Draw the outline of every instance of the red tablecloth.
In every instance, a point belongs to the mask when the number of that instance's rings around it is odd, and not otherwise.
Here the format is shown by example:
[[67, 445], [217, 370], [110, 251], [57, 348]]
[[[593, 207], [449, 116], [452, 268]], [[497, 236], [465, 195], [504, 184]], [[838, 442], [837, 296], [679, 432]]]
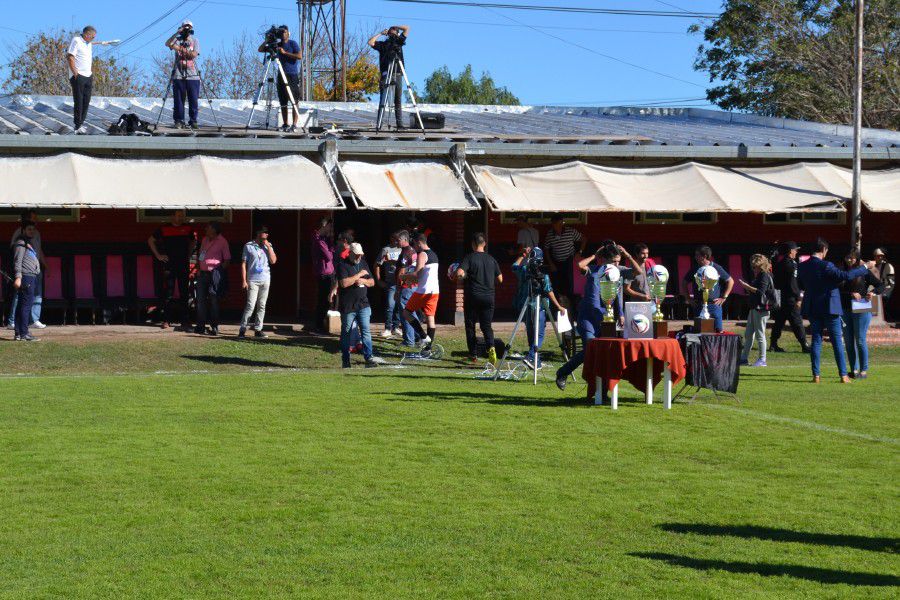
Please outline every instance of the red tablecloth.
[[621, 380], [626, 380], [639, 390], [644, 390], [646, 383], [647, 358], [654, 358], [653, 374], [654, 386], [662, 379], [663, 362], [669, 362], [673, 385], [682, 380], [686, 374], [686, 364], [678, 341], [670, 338], [658, 339], [641, 339], [597, 338], [590, 341], [586, 349], [582, 376], [588, 384], [588, 396], [592, 397], [596, 391], [596, 377], [602, 377], [610, 390]]

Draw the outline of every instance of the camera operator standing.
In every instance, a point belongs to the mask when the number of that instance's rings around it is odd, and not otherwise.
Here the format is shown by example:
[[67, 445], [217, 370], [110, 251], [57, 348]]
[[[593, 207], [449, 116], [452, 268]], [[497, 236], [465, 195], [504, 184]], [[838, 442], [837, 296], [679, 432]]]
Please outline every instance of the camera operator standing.
[[174, 51], [175, 59], [172, 79], [174, 102], [173, 110], [174, 124], [175, 128], [180, 129], [185, 128], [184, 113], [184, 103], [186, 98], [189, 104], [188, 127], [196, 130], [199, 109], [200, 77], [196, 64], [196, 60], [200, 53], [200, 46], [198, 41], [194, 36], [193, 23], [189, 20], [185, 20], [177, 31], [165, 42], [165, 46]]
[[[277, 81], [277, 91], [282, 117], [282, 132], [293, 133], [297, 131], [299, 119], [299, 113], [296, 103], [300, 98], [300, 67], [299, 62], [302, 58], [300, 45], [296, 40], [290, 39], [290, 31], [286, 24], [276, 28], [276, 33], [280, 36], [274, 49], [284, 72], [287, 82], [283, 81], [280, 77], [276, 77]], [[288, 105], [291, 101], [291, 97], [288, 93], [289, 88], [294, 100], [292, 108], [293, 112], [292, 126], [288, 126]], [[258, 47], [258, 52], [270, 52], [272, 48], [268, 40]]]
[[[402, 101], [403, 97], [402, 78], [402, 73], [399, 69], [395, 69], [390, 77], [392, 63], [396, 60], [404, 61], [403, 48], [409, 33], [409, 26], [403, 25], [396, 25], [379, 33], [374, 34], [368, 41], [368, 45], [379, 53], [380, 86], [380, 94], [378, 122], [381, 123], [381, 116], [385, 110], [386, 96], [389, 89], [393, 86], [394, 94], [394, 106], [397, 129], [403, 129], [402, 116]], [[385, 40], [377, 40], [381, 36], [386, 36]]]

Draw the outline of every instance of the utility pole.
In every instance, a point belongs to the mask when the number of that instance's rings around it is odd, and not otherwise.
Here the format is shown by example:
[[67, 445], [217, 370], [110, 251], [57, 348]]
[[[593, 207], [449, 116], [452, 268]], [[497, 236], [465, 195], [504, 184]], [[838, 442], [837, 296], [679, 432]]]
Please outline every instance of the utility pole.
[[301, 65], [302, 78], [301, 95], [303, 101], [313, 101], [314, 82], [317, 78], [322, 82], [330, 82], [332, 86], [332, 101], [346, 101], [347, 52], [346, 31], [346, 0], [296, 0], [300, 25], [302, 58]]
[[863, 66], [864, 38], [864, 20], [865, 0], [856, 0], [856, 9], [855, 71], [854, 102], [854, 147], [852, 185], [852, 199], [851, 244], [853, 249], [860, 251], [862, 234], [861, 227], [861, 163], [862, 141]]

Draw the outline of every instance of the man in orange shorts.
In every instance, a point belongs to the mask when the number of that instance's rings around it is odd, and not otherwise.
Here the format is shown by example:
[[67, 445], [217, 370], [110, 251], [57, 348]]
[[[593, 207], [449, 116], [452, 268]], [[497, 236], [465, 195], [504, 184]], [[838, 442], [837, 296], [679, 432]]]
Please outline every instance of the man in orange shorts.
[[[422, 339], [424, 352], [430, 351], [435, 337], [435, 318], [439, 296], [439, 270], [438, 257], [428, 246], [427, 237], [424, 233], [420, 233], [412, 240], [418, 253], [415, 271], [405, 273], [403, 277], [408, 282], [417, 284], [415, 290], [407, 303], [403, 313], [404, 318], [416, 331]], [[425, 314], [427, 325], [427, 332], [423, 330], [422, 325], [415, 315], [416, 310], [420, 310]]]

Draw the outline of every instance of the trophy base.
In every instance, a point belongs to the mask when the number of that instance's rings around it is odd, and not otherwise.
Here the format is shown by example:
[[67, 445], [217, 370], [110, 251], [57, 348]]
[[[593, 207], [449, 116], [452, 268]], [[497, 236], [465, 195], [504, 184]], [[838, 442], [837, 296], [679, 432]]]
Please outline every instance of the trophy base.
[[668, 321], [657, 321], [653, 323], [653, 334], [654, 338], [667, 338], [669, 329], [668, 328]]
[[602, 322], [601, 324], [600, 337], [605, 338], [614, 338], [619, 337], [615, 322]]
[[694, 332], [702, 334], [711, 334], [715, 333], [715, 323], [714, 319], [708, 319], [694, 318]]

